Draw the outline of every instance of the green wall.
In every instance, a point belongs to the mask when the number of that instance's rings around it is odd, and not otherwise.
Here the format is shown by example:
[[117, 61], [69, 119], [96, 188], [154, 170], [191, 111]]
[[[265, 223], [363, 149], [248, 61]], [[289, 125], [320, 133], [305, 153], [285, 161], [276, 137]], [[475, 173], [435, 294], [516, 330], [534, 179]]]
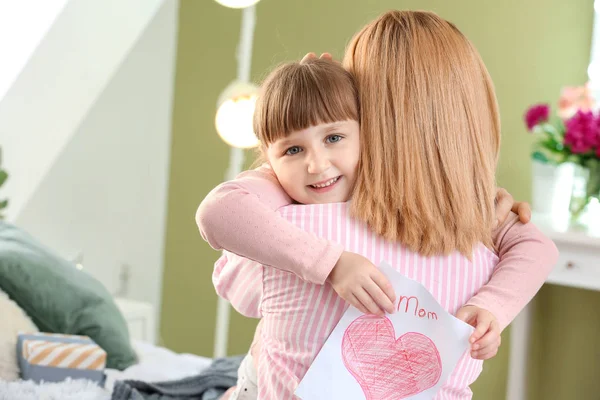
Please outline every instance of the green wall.
[[[495, 82], [502, 114], [503, 142], [498, 181], [518, 199], [528, 200], [530, 183], [529, 147], [532, 141], [521, 125], [522, 114], [529, 104], [540, 101], [555, 101], [562, 85], [584, 83], [589, 56], [593, 15], [593, 0], [505, 0], [501, 2], [466, 0], [461, 1], [429, 0], [394, 1], [390, 0], [263, 0], [258, 4], [252, 68], [254, 80], [258, 82], [270, 68], [279, 62], [299, 58], [309, 51], [330, 51], [339, 59], [349, 38], [364, 24], [390, 8], [432, 10], [453, 22], [473, 41], [481, 53]], [[161, 328], [162, 343], [176, 351], [212, 355], [216, 300], [211, 281], [212, 266], [218, 255], [199, 236], [193, 217], [197, 206], [207, 193], [223, 179], [228, 160], [228, 147], [217, 137], [213, 122], [217, 96], [236, 75], [235, 54], [242, 11], [225, 8], [210, 0], [181, 0], [174, 112], [170, 183]], [[584, 399], [600, 397], [600, 380], [594, 374], [600, 370], [600, 344], [595, 340], [600, 328], [600, 294], [546, 285], [537, 297], [530, 381], [530, 399]], [[474, 387], [476, 398], [504, 399], [509, 333], [506, 329], [500, 354], [485, 365], [483, 374]], [[256, 321], [233, 315], [230, 336], [230, 353], [241, 353], [247, 350]]]

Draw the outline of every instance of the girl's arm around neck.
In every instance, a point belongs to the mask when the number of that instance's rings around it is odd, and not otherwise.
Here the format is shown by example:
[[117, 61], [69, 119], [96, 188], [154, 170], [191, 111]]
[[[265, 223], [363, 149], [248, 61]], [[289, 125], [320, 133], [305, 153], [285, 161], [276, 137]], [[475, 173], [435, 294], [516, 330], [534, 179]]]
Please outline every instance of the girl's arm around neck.
[[277, 211], [281, 207], [291, 204], [292, 200], [281, 187], [271, 168], [267, 164], [256, 169], [244, 172], [235, 179], [220, 185], [211, 191], [201, 203], [196, 214], [196, 221], [202, 237], [216, 250], [226, 250], [264, 265], [281, 269], [290, 272], [311, 283], [323, 284], [343, 252], [342, 246], [304, 231], [281, 217]]

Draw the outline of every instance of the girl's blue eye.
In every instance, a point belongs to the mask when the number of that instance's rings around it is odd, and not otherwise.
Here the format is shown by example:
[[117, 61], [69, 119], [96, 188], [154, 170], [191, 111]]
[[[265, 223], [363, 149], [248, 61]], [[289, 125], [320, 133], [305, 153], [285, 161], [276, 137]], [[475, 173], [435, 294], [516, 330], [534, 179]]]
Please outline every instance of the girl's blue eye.
[[342, 136], [338, 135], [331, 135], [326, 138], [328, 139], [326, 139], [328, 143], [335, 143], [340, 141], [341, 139], [342, 141]]
[[296, 146], [292, 146], [294, 147], [291, 147], [287, 150], [286, 150], [285, 154], [288, 155], [293, 155], [297, 154], [301, 151], [300, 147]]

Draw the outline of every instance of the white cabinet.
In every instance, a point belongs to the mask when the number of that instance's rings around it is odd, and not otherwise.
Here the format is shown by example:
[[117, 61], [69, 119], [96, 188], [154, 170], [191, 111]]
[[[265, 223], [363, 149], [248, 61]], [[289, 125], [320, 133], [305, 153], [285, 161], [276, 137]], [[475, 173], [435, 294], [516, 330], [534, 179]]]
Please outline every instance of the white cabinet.
[[[560, 254], [558, 260], [546, 283], [585, 289], [600, 291], [600, 234], [568, 227], [564, 228], [558, 227], [540, 219], [534, 217], [533, 222], [550, 238], [555, 242]], [[507, 394], [507, 400], [525, 400], [527, 377], [526, 370], [529, 347], [530, 331], [532, 312], [531, 307], [527, 306], [514, 321], [511, 326], [511, 336], [509, 370]]]
[[156, 334], [155, 311], [153, 306], [149, 303], [123, 298], [117, 298], [114, 300], [124, 316], [127, 323], [131, 339], [138, 340], [153, 344], [156, 344]]

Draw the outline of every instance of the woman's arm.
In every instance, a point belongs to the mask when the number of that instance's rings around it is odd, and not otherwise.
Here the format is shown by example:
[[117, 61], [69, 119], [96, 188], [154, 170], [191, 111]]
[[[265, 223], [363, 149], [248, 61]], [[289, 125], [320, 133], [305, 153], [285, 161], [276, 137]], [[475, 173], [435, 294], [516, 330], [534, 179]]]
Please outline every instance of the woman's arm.
[[224, 249], [262, 264], [290, 272], [311, 283], [320, 284], [324, 283], [343, 252], [342, 246], [325, 239], [320, 238], [295, 226], [280, 216], [276, 210], [293, 202], [281, 187], [270, 167], [264, 165], [254, 170], [247, 171], [239, 175], [235, 180], [223, 183], [209, 193], [200, 205], [196, 214], [196, 220], [202, 237], [216, 250]]
[[494, 240], [500, 260], [489, 282], [481, 288], [477, 294], [466, 303], [490, 311], [497, 319], [501, 330], [508, 326], [517, 315], [535, 295], [544, 283], [558, 259], [558, 250], [552, 241], [548, 238], [532, 223], [522, 224], [516, 214], [512, 214], [495, 232]]

